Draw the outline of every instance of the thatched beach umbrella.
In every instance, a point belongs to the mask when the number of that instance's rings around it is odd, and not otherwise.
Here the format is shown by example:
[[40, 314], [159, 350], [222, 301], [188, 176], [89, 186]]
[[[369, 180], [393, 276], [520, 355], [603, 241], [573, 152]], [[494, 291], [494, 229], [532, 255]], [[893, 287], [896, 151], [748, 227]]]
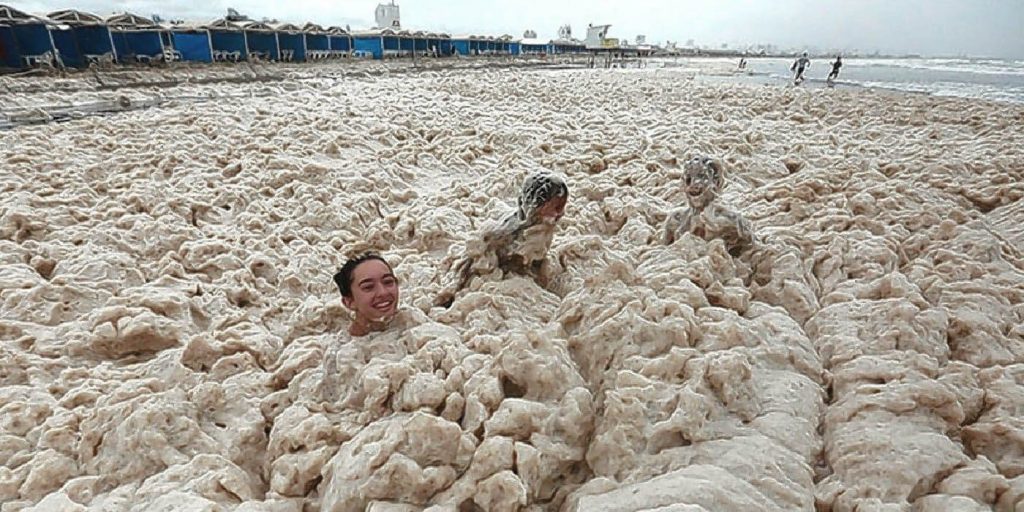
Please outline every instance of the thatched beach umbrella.
[[5, 5], [0, 5], [0, 22], [10, 22], [19, 23], [30, 22], [39, 19], [36, 17], [28, 14]]
[[107, 18], [106, 23], [108, 26], [122, 28], [159, 28], [156, 23], [149, 19], [132, 13], [125, 12], [125, 13], [114, 15]]
[[73, 9], [50, 12], [47, 17], [52, 20], [63, 23], [84, 25], [87, 24], [104, 24], [103, 19], [96, 15]]
[[314, 34], [326, 33], [327, 31], [325, 28], [318, 24], [312, 22], [308, 22], [302, 27], [302, 31], [309, 33], [316, 33]]

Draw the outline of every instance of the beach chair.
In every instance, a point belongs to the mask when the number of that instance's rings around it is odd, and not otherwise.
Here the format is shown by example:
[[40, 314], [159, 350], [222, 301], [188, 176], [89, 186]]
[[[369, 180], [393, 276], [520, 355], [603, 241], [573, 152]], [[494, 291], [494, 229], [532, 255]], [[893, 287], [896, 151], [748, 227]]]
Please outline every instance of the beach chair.
[[53, 52], [43, 52], [45, 53], [34, 55], [27, 55], [22, 57], [23, 62], [27, 68], [45, 67], [55, 67], [55, 60]]
[[108, 52], [101, 54], [87, 54], [84, 56], [89, 67], [107, 67], [114, 64], [114, 57], [112, 53]]
[[170, 47], [165, 47], [163, 51], [162, 60], [166, 63], [176, 62], [182, 60], [182, 56], [180, 52]]

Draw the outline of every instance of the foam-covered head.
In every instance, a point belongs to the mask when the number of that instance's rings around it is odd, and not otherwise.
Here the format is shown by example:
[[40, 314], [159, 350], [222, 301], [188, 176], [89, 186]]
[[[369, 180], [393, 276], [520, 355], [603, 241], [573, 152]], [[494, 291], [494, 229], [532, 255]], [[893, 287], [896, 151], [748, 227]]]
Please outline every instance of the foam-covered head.
[[721, 163], [713, 159], [705, 157], [695, 157], [686, 162], [684, 166], [684, 187], [688, 204], [692, 207], [700, 209], [705, 207], [713, 201], [725, 186], [725, 171]]
[[518, 200], [518, 217], [521, 222], [532, 223], [546, 221], [554, 222], [562, 217], [568, 196], [568, 190], [565, 180], [561, 177], [546, 171], [542, 171], [531, 174], [524, 180]]

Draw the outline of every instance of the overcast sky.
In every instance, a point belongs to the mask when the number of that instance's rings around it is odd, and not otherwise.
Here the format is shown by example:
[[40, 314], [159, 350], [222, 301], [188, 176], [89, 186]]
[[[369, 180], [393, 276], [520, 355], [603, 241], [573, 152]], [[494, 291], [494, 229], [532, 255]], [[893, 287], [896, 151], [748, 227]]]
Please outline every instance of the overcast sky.
[[[842, 48], [931, 55], [967, 55], [1024, 59], [1024, 0], [589, 0], [399, 0], [403, 28], [444, 31], [454, 34], [474, 33], [522, 36], [523, 30], [533, 28], [542, 39], [556, 37], [558, 25], [570, 24], [576, 37], [582, 38], [588, 23], [613, 24], [609, 36], [633, 39], [638, 34], [646, 34], [649, 42], [677, 41], [681, 44], [690, 39], [702, 45], [771, 43], [784, 47]], [[32, 0], [9, 3], [12, 7], [36, 13], [72, 7], [103, 15], [125, 10], [146, 16], [157, 13], [168, 17], [207, 21], [222, 16], [229, 6], [256, 19], [267, 17], [297, 23], [313, 21], [323, 25], [350, 25], [354, 28], [371, 28], [376, 0], [201, 0]]]

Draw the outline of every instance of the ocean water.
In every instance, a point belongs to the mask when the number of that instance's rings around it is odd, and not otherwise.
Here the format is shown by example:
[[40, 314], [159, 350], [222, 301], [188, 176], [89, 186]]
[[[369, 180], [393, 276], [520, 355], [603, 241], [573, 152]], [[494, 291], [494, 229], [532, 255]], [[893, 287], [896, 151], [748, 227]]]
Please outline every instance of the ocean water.
[[[837, 87], [850, 86], [870, 87], [912, 92], [1020, 103], [1024, 103], [1024, 60], [968, 59], [851, 59], [843, 59], [843, 66], [835, 83]], [[756, 59], [748, 59], [747, 71], [756, 76], [765, 76], [783, 83], [788, 83], [793, 75], [789, 68], [793, 59]], [[810, 85], [823, 85], [830, 70], [833, 59], [812, 59], [811, 66], [805, 75]]]

